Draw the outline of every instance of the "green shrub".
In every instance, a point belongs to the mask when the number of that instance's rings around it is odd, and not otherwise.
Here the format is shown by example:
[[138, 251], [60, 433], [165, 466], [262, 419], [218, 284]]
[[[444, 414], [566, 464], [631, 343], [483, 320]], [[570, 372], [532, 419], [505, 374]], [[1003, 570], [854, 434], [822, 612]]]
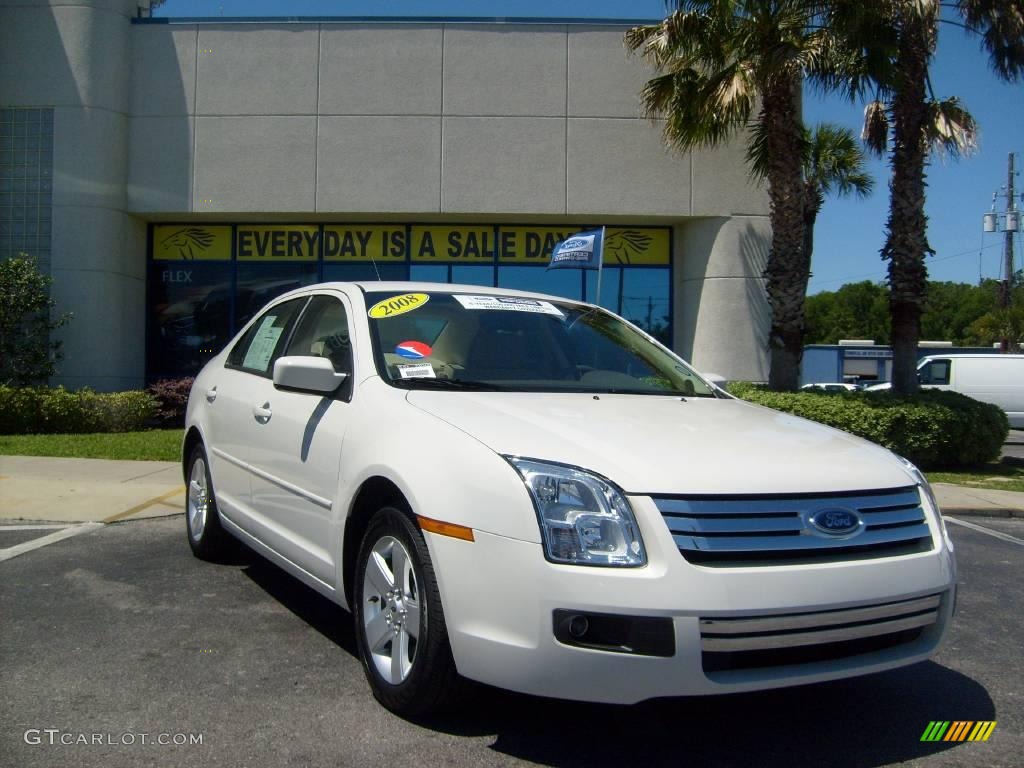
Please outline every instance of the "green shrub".
[[796, 393], [770, 391], [762, 387], [742, 382], [729, 384], [730, 393], [745, 400], [834, 427], [875, 442], [910, 460], [923, 469], [948, 469], [981, 465], [997, 459], [1009, 429], [1006, 414], [995, 405], [980, 402], [955, 392], [932, 390], [924, 390], [912, 396], [899, 396], [887, 391], [834, 393], [807, 391]]
[[0, 434], [122, 432], [139, 430], [154, 416], [156, 401], [145, 392], [133, 391], [110, 393], [98, 393], [89, 389], [70, 391], [62, 388], [0, 386]]

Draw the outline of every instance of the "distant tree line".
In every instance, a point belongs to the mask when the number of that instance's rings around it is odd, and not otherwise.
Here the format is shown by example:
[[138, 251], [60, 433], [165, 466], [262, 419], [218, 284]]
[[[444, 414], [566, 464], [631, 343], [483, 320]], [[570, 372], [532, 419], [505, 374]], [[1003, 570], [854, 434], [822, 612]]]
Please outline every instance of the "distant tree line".
[[[1007, 329], [1012, 340], [1024, 341], [1024, 286], [1019, 277], [1015, 282], [1013, 306], [1008, 311], [999, 307], [1001, 281], [985, 280], [979, 285], [962, 283], [929, 281], [926, 300], [921, 320], [921, 339], [952, 341], [955, 345], [972, 346], [989, 346], [1000, 341]], [[890, 293], [886, 284], [863, 281], [844, 285], [836, 291], [823, 292], [807, 297], [805, 307], [807, 326], [806, 343], [811, 344], [835, 344], [841, 339], [871, 339], [880, 344], [891, 344]]]

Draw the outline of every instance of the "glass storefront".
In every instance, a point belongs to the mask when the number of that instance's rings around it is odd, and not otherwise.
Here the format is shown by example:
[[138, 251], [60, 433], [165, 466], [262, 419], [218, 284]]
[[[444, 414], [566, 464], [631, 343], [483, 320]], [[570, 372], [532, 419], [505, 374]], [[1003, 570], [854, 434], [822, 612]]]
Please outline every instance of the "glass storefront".
[[[584, 224], [560, 226], [349, 224], [215, 224], [185, 223], [151, 225], [147, 309], [147, 381], [195, 374], [265, 304], [288, 290], [322, 281], [385, 280], [411, 280], [499, 287], [540, 292], [577, 300], [596, 301], [597, 271], [546, 270], [554, 244], [589, 227]], [[608, 227], [599, 303], [651, 333], [665, 344], [671, 344], [671, 231], [668, 227]]]

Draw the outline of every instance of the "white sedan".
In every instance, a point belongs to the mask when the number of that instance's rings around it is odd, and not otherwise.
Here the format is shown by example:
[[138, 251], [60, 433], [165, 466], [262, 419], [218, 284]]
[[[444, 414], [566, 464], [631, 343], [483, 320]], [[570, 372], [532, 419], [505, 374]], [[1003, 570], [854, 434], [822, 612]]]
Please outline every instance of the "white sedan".
[[653, 697], [746, 691], [848, 677], [920, 662], [935, 650], [951, 617], [955, 584], [953, 551], [928, 484], [915, 468], [888, 451], [841, 432], [731, 398], [642, 331], [601, 308], [553, 297], [471, 286], [376, 282], [313, 285], [281, 296], [256, 316], [197, 376], [190, 398], [183, 450], [189, 543], [197, 557], [216, 559], [235, 537], [354, 614], [359, 648], [373, 694], [387, 707], [406, 716], [459, 703], [472, 680], [538, 695], [602, 702], [632, 703]]
[[853, 392], [858, 391], [858, 387], [852, 384], [840, 382], [829, 382], [825, 383], [808, 383], [801, 386], [800, 390], [809, 390], [834, 393], [835, 392]]

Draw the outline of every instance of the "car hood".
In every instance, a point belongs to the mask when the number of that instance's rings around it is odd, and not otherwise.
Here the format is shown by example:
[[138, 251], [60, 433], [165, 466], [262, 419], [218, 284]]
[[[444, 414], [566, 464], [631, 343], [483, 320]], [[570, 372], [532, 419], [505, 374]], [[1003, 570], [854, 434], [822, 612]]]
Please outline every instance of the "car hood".
[[838, 430], [738, 400], [576, 393], [439, 392], [420, 390], [407, 393], [408, 402], [474, 437], [495, 452], [574, 465], [597, 472], [633, 494], [736, 493], [746, 494], [848, 491], [906, 486], [913, 481], [889, 451]]

